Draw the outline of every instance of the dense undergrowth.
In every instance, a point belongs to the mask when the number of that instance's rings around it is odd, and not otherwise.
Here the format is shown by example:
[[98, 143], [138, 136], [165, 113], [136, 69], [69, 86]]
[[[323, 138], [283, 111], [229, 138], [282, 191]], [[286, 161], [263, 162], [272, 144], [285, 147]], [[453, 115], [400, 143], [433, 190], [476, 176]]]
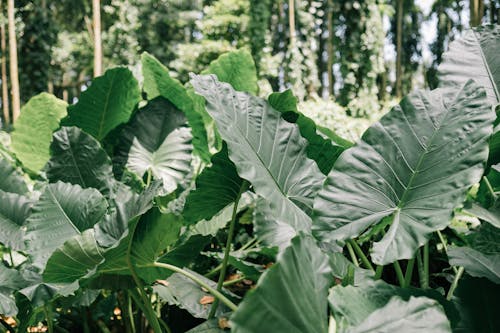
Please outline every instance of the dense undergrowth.
[[0, 164], [0, 240], [3, 259], [0, 269], [0, 331], [22, 332], [42, 326], [53, 332], [220, 332], [230, 330], [234, 332], [499, 332], [500, 319], [496, 314], [500, 292], [500, 150], [500, 129], [494, 109], [499, 104], [500, 70], [497, 53], [500, 48], [500, 28], [487, 26], [467, 33], [452, 45], [440, 70], [441, 87], [432, 91], [415, 91], [365, 131], [355, 144], [339, 136], [327, 123], [316, 123], [297, 110], [297, 101], [291, 91], [271, 94], [267, 99], [259, 98], [256, 72], [251, 56], [243, 50], [224, 54], [199, 75], [192, 74], [186, 87], [169, 76], [168, 70], [149, 54], [142, 55], [142, 87], [127, 68], [114, 68], [94, 80], [75, 105], [68, 105], [50, 94], [41, 94], [28, 101], [12, 133], [1, 133]]

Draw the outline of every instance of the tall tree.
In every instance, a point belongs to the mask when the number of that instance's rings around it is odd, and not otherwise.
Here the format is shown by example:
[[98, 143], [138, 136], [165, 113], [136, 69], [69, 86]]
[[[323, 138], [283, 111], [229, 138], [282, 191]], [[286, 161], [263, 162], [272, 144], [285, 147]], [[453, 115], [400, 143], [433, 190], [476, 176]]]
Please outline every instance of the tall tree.
[[470, 26], [473, 27], [481, 25], [482, 19], [484, 15], [484, 1], [482, 0], [470, 0], [469, 4], [470, 16]]
[[8, 9], [7, 7], [8, 15], [9, 44], [10, 78], [11, 83], [12, 105], [12, 121], [15, 122], [20, 114], [20, 96], [19, 83], [18, 72], [17, 49], [17, 45], [15, 25], [15, 19], [14, 15], [15, 9], [14, 4], [14, 0], [8, 0]]
[[400, 99], [402, 96], [402, 52], [403, 20], [403, 0], [396, 0], [396, 60], [396, 96]]
[[9, 100], [8, 93], [7, 64], [6, 51], [7, 53], [6, 41], [5, 26], [4, 13], [3, 0], [0, 0], [0, 11], [1, 15], [0, 30], [0, 38], [1, 60], [1, 69], [2, 91], [2, 105], [4, 118], [4, 122], [6, 125], [10, 123]]
[[94, 77], [102, 75], [102, 48], [101, 29], [100, 0], [92, 0], [93, 20], [93, 28], [94, 50]]

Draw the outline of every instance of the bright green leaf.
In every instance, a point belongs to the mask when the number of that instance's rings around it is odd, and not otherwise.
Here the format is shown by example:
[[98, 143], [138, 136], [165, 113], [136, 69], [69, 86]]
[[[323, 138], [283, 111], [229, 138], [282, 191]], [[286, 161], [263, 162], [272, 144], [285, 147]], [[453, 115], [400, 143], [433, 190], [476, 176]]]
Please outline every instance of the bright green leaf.
[[68, 117], [61, 123], [66, 126], [77, 126], [100, 141], [104, 139], [108, 133], [119, 125], [127, 122], [141, 98], [138, 83], [131, 72], [126, 68], [113, 68], [105, 72], [103, 76], [98, 77], [93, 80], [91, 85], [81, 94], [77, 103], [68, 107]]
[[47, 93], [42, 93], [30, 99], [26, 105], [22, 108], [21, 114], [15, 125], [14, 130], [11, 136], [12, 140], [12, 150], [27, 169], [36, 172], [40, 171], [50, 157], [49, 147], [52, 140], [52, 134], [59, 126], [60, 120], [66, 116], [66, 111], [67, 103]]

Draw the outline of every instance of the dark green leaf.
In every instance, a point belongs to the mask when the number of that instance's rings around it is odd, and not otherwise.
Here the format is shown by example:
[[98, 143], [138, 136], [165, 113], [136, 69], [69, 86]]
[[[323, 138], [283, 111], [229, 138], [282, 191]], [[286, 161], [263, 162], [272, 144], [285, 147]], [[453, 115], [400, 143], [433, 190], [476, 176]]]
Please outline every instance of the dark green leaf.
[[104, 139], [108, 133], [119, 125], [127, 122], [140, 99], [141, 99], [138, 83], [131, 72], [126, 68], [113, 68], [105, 72], [103, 76], [95, 78], [89, 88], [82, 93], [77, 103], [68, 107], [68, 117], [62, 121], [64, 126], [77, 126], [100, 141]]
[[183, 215], [186, 221], [191, 224], [199, 221], [203, 219], [209, 219], [228, 205], [236, 200], [240, 191], [243, 181], [239, 176], [234, 165], [229, 159], [226, 145], [224, 145], [222, 150], [211, 158], [212, 165], [204, 169], [200, 175], [196, 179], [196, 189], [190, 192], [186, 199]]
[[0, 243], [1, 243], [10, 248], [17, 251], [23, 251], [25, 247], [23, 238], [24, 234], [23, 226], [26, 219], [29, 216], [33, 202], [29, 199], [21, 195], [14, 193], [8, 193], [0, 190]]
[[118, 163], [142, 178], [150, 170], [154, 178], [163, 180], [163, 185], [167, 193], [174, 191], [190, 171], [192, 146], [191, 142], [192, 138], [190, 129], [183, 126], [186, 120], [184, 114], [177, 109], [173, 104], [160, 97], [148, 103], [148, 105], [137, 112], [128, 125], [124, 128], [121, 141], [116, 153]]
[[[421, 91], [409, 95], [377, 123], [370, 127], [356, 146], [345, 151], [338, 160], [314, 203], [316, 219], [313, 228], [315, 235], [323, 241], [340, 241], [355, 237], [370, 228], [390, 226], [381, 241], [374, 243], [371, 256], [375, 264], [387, 264], [396, 260], [412, 258], [416, 250], [426, 242], [432, 232], [443, 229], [450, 223], [453, 211], [465, 198], [469, 187], [478, 182], [483, 172], [483, 165], [488, 153], [486, 141], [491, 133], [494, 115], [486, 100], [484, 89], [470, 81], [458, 91], [451, 89], [437, 89], [431, 92]], [[383, 219], [385, 224], [379, 224]]]
[[77, 184], [85, 188], [95, 188], [104, 194], [108, 194], [113, 185], [115, 180], [112, 170], [112, 165], [110, 159], [97, 140], [77, 127], [63, 127], [54, 134], [54, 139], [51, 145], [51, 149], [52, 155], [46, 167], [47, 178], [52, 182], [62, 181], [73, 184]]
[[251, 294], [247, 295], [232, 317], [232, 332], [236, 333], [245, 332], [261, 332], [264, 326], [267, 332], [312, 333], [327, 333], [327, 295], [331, 280], [331, 273], [326, 255], [322, 253], [315, 243], [313, 239], [307, 236], [302, 235], [293, 239], [291, 246], [281, 253], [277, 261], [261, 278], [256, 288]]
[[194, 102], [180, 82], [170, 76], [168, 69], [159, 62], [156, 58], [145, 52], [141, 57], [144, 80], [144, 89], [149, 100], [153, 99], [159, 96], [167, 99], [180, 110], [184, 113], [192, 130], [194, 151], [203, 161], [208, 162], [210, 157], [208, 146], [207, 134], [202, 114], [198, 112], [198, 108], [195, 108]]
[[335, 161], [338, 157], [348, 146], [343, 146], [339, 144], [321, 136], [317, 133], [316, 126], [313, 120], [305, 116], [297, 110], [297, 99], [290, 90], [279, 93], [272, 93], [268, 98], [269, 104], [275, 109], [281, 112], [284, 119], [292, 123], [296, 123], [299, 127], [301, 135], [308, 141], [307, 156], [316, 162], [320, 170], [326, 175], [329, 173]]
[[28, 192], [28, 188], [24, 180], [22, 175], [11, 165], [7, 159], [0, 157], [0, 190], [6, 192], [21, 194], [25, 194]]
[[95, 189], [83, 189], [78, 185], [73, 185], [60, 182], [46, 186], [39, 200], [32, 208], [32, 213], [26, 221], [26, 250], [34, 259], [37, 266], [43, 269], [48, 258], [52, 253], [56, 249], [72, 237], [80, 234], [85, 230], [91, 228], [104, 217], [107, 207], [106, 199]]

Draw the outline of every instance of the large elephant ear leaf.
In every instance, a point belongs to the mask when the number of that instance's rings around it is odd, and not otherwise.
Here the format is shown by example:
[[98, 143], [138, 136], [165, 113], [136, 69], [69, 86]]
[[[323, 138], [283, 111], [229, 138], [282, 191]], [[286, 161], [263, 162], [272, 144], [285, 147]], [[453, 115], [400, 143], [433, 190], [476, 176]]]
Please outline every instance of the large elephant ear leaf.
[[13, 316], [17, 314], [18, 310], [14, 296], [14, 293], [20, 289], [24, 288], [26, 286], [26, 282], [23, 278], [19, 271], [5, 267], [1, 262], [0, 265], [0, 280], [2, 283], [0, 286], [0, 314], [7, 316]]
[[113, 186], [114, 182], [114, 178], [111, 160], [106, 153], [97, 140], [77, 127], [64, 127], [54, 134], [54, 139], [51, 146], [52, 155], [46, 167], [47, 178], [52, 182], [61, 181], [79, 185], [85, 188], [96, 188], [102, 193], [108, 193]]
[[485, 88], [489, 102], [493, 105], [500, 103], [500, 58], [498, 54], [500, 47], [500, 26], [496, 25], [489, 25], [465, 31], [461, 37], [450, 44], [449, 50], [444, 54], [442, 63], [438, 69], [439, 78], [441, 87], [457, 87], [461, 86], [470, 79], [474, 79]]
[[188, 90], [177, 80], [171, 77], [167, 68], [161, 64], [158, 60], [146, 52], [141, 55], [141, 60], [144, 79], [144, 86], [143, 88], [146, 93], [149, 100], [155, 99], [160, 96], [168, 100], [180, 110], [184, 113], [192, 130], [194, 151], [204, 162], [209, 162], [210, 156], [208, 145], [208, 139], [203, 116], [204, 110], [199, 108], [196, 101], [191, 97]]
[[42, 93], [30, 99], [26, 105], [22, 108], [21, 114], [14, 127], [14, 131], [11, 136], [12, 140], [12, 150], [18, 159], [22, 162], [24, 167], [34, 172], [39, 172], [46, 163], [50, 157], [49, 147], [52, 140], [52, 134], [59, 126], [60, 120], [66, 116], [67, 103], [47, 93]]
[[103, 76], [95, 78], [89, 88], [82, 93], [77, 103], [68, 107], [68, 117], [62, 121], [64, 126], [76, 126], [93, 136], [99, 141], [103, 140], [109, 132], [119, 125], [128, 121], [137, 104], [141, 98], [138, 83], [131, 72], [126, 68], [113, 68], [105, 72]]
[[371, 255], [374, 263], [384, 265], [400, 259], [412, 258], [416, 250], [426, 242], [432, 232], [445, 228], [450, 222], [454, 208], [464, 200], [468, 188], [480, 180], [488, 151], [487, 140], [491, 133], [494, 114], [487, 100], [484, 89], [469, 81], [458, 91], [450, 88], [416, 92], [408, 96], [377, 123], [370, 127], [356, 146], [345, 151], [338, 160], [314, 203], [315, 217], [313, 232], [320, 240], [329, 242], [345, 240], [359, 235], [369, 228], [382, 229], [389, 227], [381, 241], [374, 243]]
[[166, 192], [171, 192], [177, 188], [178, 184], [182, 182], [191, 169], [192, 136], [189, 128], [184, 126], [186, 122], [185, 115], [166, 99], [160, 97], [150, 102], [136, 114], [129, 124], [124, 128], [121, 143], [117, 149], [117, 162], [142, 178], [149, 170], [156, 179], [162, 179]]
[[106, 199], [95, 189], [83, 189], [78, 185], [73, 185], [61, 182], [57, 182], [46, 186], [37, 203], [33, 206], [32, 211], [26, 222], [26, 232], [25, 236], [26, 244], [26, 252], [33, 257], [35, 265], [41, 268], [45, 267], [46, 262], [51, 253], [66, 241], [75, 236], [80, 234], [85, 230], [91, 228], [104, 217], [107, 207]]
[[332, 278], [327, 256], [317, 247], [314, 240], [310, 236], [300, 235], [293, 239], [291, 245], [281, 254], [276, 263], [261, 277], [255, 290], [245, 298], [231, 318], [233, 324], [232, 331], [236, 333], [247, 332], [261, 332], [264, 326], [266, 332], [313, 333], [327, 333], [327, 294]]
[[271, 202], [277, 216], [291, 225], [297, 230], [310, 230], [311, 221], [306, 212], [311, 212], [313, 199], [325, 178], [314, 161], [307, 158], [307, 141], [301, 137], [298, 127], [282, 119], [281, 114], [275, 110], [263, 99], [252, 96], [247, 93], [235, 91], [229, 84], [220, 82], [214, 75], [197, 76], [193, 75], [191, 81], [195, 91], [206, 99], [208, 113], [213, 117], [222, 138], [226, 141], [229, 151], [229, 157], [236, 166], [239, 176], [247, 180], [253, 185], [255, 192]]

